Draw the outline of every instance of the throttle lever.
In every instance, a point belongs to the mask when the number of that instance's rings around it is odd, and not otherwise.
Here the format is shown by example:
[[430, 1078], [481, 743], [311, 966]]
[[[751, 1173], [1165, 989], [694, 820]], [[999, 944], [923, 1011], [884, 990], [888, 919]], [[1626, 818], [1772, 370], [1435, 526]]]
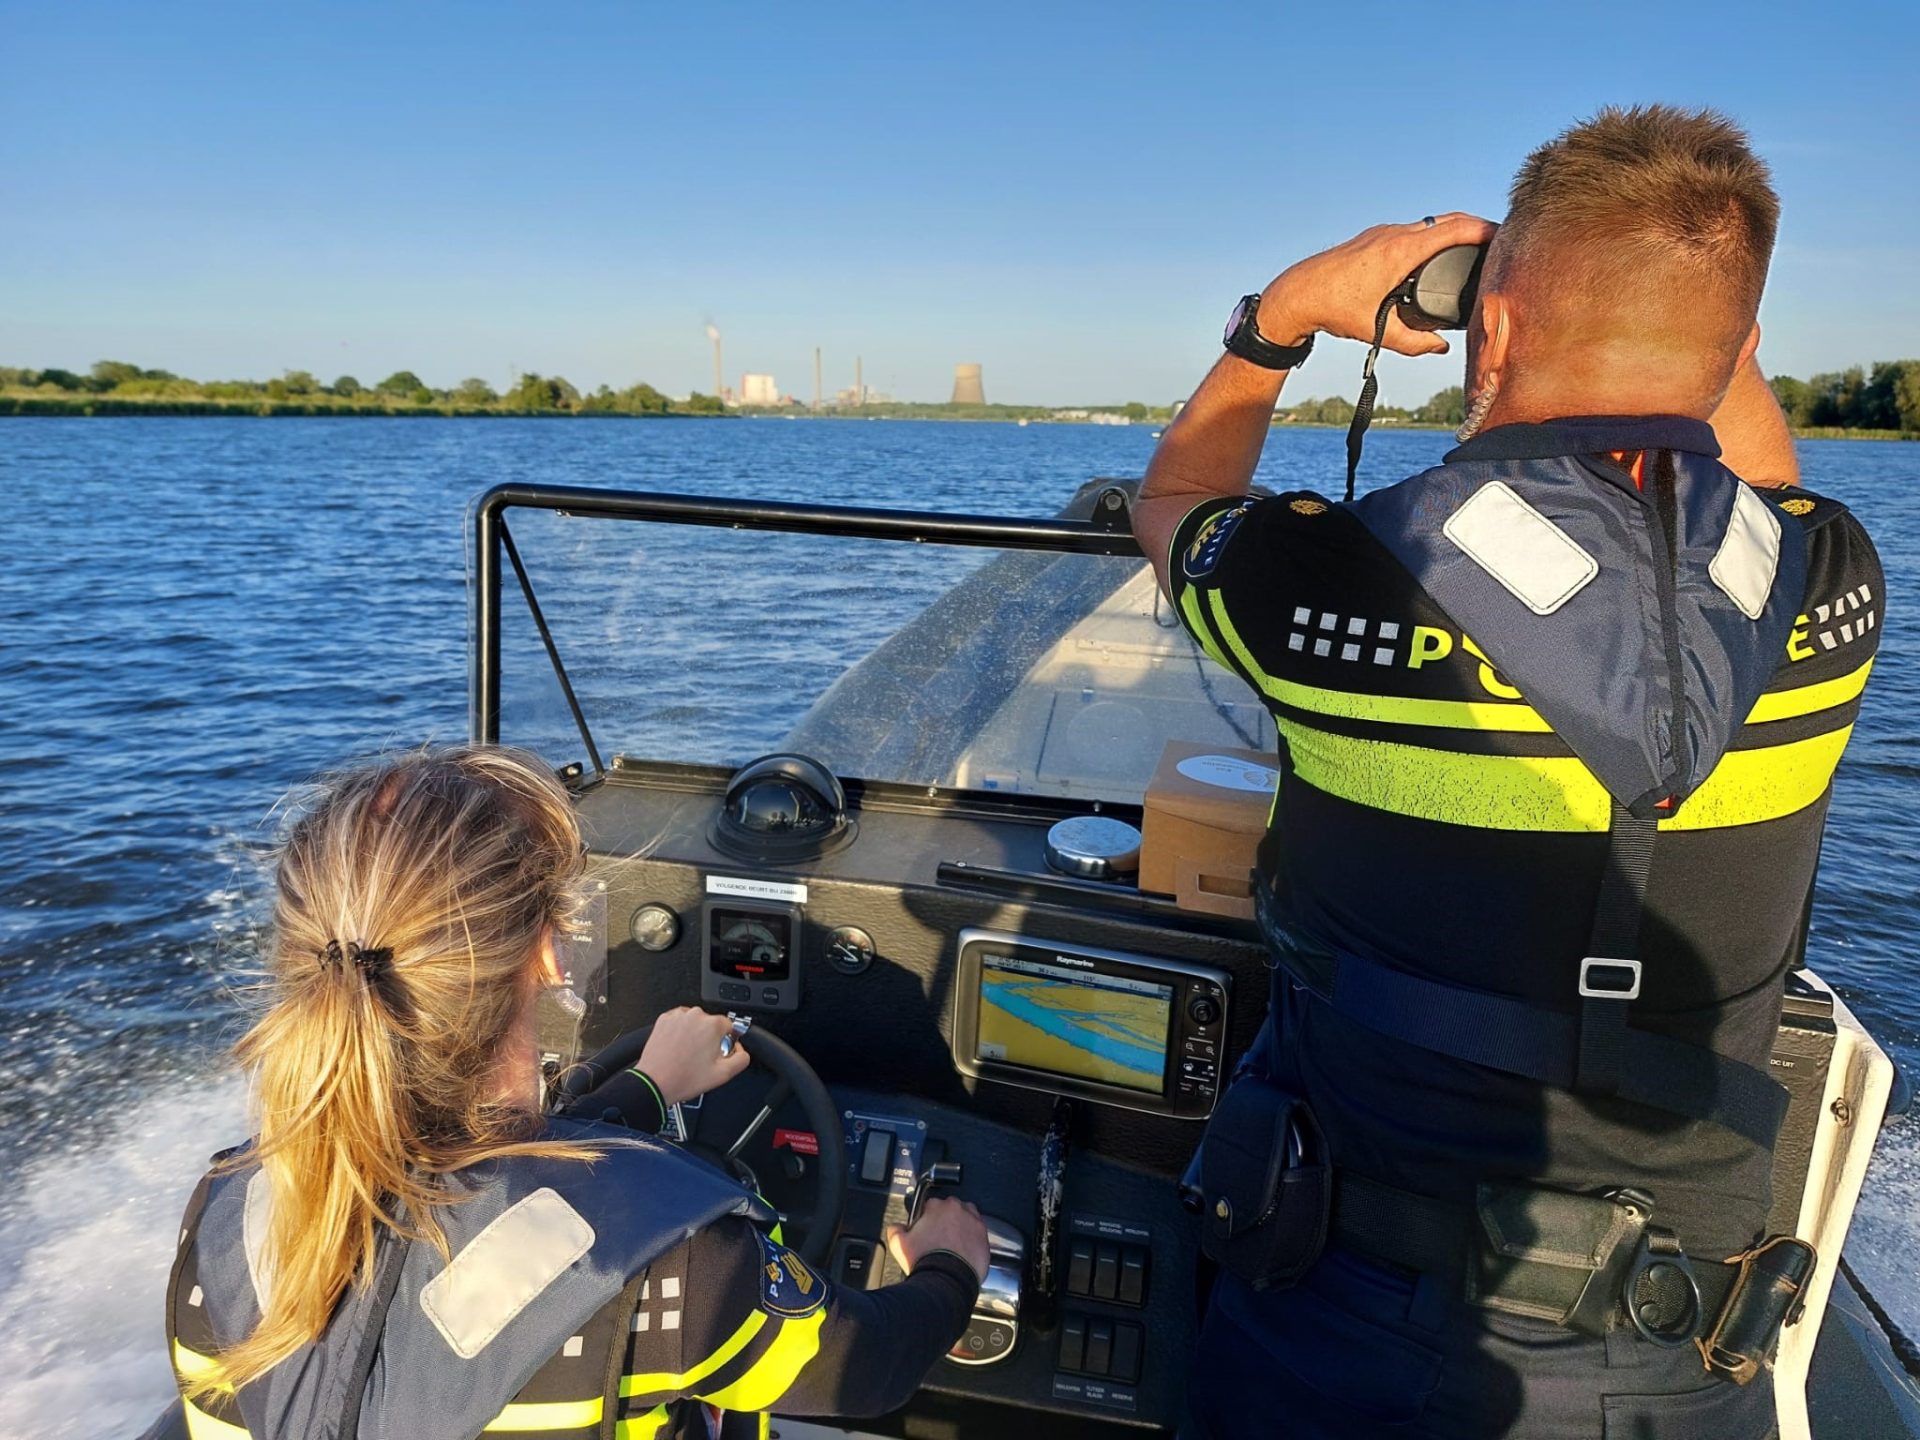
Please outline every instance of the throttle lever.
[[916, 1224], [933, 1187], [937, 1185], [956, 1186], [961, 1182], [963, 1169], [959, 1162], [939, 1161], [928, 1165], [917, 1177], [907, 1210], [907, 1224], [909, 1228]]

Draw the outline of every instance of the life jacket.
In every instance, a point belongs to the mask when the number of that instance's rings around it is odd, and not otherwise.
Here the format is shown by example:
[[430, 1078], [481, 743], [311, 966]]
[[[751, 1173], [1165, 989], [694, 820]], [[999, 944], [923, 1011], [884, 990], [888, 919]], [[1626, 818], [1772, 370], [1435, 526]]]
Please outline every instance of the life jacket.
[[1800, 491], [1758, 492], [1722, 465], [1710, 426], [1676, 417], [1643, 417], [1501, 427], [1459, 448], [1434, 469], [1345, 505], [1305, 492], [1203, 503], [1177, 531], [1170, 583], [1180, 615], [1206, 651], [1263, 696], [1280, 730], [1281, 784], [1257, 868], [1259, 914], [1278, 961], [1269, 1017], [1252, 1062], [1312, 1104], [1336, 1163], [1409, 1191], [1468, 1202], [1479, 1180], [1522, 1179], [1581, 1190], [1641, 1184], [1686, 1238], [1728, 1254], [1750, 1243], [1766, 1217], [1770, 1154], [1786, 1095], [1767, 1073], [1785, 971], [1798, 958], [1830, 784], [1870, 669], [1883, 583], [1870, 541], [1840, 503]]
[[[626, 1315], [648, 1265], [697, 1231], [729, 1215], [770, 1227], [776, 1218], [764, 1203], [717, 1170], [663, 1142], [621, 1128], [554, 1117], [547, 1122], [548, 1139], [607, 1141], [601, 1157], [588, 1161], [513, 1156], [469, 1167], [447, 1179], [461, 1198], [436, 1210], [451, 1258], [425, 1243], [400, 1241], [384, 1230], [373, 1277], [350, 1288], [323, 1333], [222, 1403], [255, 1440], [286, 1437], [314, 1440], [470, 1440], [485, 1430], [597, 1432], [603, 1416], [614, 1413], [627, 1342]], [[175, 1287], [185, 1266], [195, 1279], [190, 1295], [169, 1297], [169, 1341], [182, 1376], [206, 1366], [211, 1358], [184, 1349], [174, 1332], [175, 1303], [203, 1308], [219, 1347], [233, 1346], [255, 1328], [274, 1280], [261, 1251], [272, 1200], [263, 1170], [219, 1167], [203, 1181], [186, 1215]], [[550, 1363], [563, 1363], [578, 1375], [567, 1400], [510, 1403]], [[225, 1434], [218, 1417], [189, 1407], [189, 1434]]]

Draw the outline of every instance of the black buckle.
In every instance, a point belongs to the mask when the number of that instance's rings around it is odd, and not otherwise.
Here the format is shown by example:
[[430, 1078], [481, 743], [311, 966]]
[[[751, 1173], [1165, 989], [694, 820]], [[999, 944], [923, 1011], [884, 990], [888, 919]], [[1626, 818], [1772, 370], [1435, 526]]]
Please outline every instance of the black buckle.
[[[1680, 1348], [1692, 1343], [1702, 1332], [1707, 1322], [1698, 1279], [1672, 1231], [1649, 1225], [1624, 1281], [1619, 1296], [1632, 1326], [1644, 1339], [1663, 1348]], [[1676, 1299], [1683, 1308], [1677, 1313], [1671, 1313]]]

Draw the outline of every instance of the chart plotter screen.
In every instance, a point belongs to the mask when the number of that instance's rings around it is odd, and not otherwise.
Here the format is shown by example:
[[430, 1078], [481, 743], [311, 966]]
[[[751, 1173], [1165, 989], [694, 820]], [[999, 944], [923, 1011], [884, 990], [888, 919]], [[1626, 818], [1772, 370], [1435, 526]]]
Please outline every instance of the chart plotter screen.
[[1107, 974], [1092, 974], [1038, 962], [990, 955], [983, 957], [976, 1058], [1159, 1094], [1163, 1091], [1173, 992], [1172, 986]]

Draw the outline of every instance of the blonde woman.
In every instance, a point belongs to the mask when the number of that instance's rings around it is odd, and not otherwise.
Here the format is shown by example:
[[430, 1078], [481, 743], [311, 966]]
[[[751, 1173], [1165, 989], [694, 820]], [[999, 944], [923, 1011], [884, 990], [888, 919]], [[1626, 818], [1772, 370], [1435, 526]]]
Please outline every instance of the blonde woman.
[[[584, 852], [568, 796], [534, 757], [476, 746], [419, 753], [356, 770], [327, 784], [291, 831], [278, 860], [269, 1008], [237, 1047], [255, 1082], [256, 1136], [219, 1159], [190, 1202], [168, 1298], [168, 1336], [192, 1439], [466, 1440], [477, 1435], [708, 1437], [726, 1430], [722, 1410], [875, 1415], [902, 1404], [964, 1328], [989, 1256], [985, 1229], [970, 1205], [933, 1201], [918, 1224], [888, 1240], [908, 1279], [873, 1293], [834, 1289], [771, 1238], [765, 1205], [716, 1169], [631, 1129], [542, 1115], [532, 1017], [541, 987], [559, 981], [554, 939], [565, 930]], [[639, 1062], [647, 1090], [670, 1104], [722, 1083], [747, 1064], [744, 1049], [720, 1056], [725, 1019], [686, 1008], [662, 1015]]]

